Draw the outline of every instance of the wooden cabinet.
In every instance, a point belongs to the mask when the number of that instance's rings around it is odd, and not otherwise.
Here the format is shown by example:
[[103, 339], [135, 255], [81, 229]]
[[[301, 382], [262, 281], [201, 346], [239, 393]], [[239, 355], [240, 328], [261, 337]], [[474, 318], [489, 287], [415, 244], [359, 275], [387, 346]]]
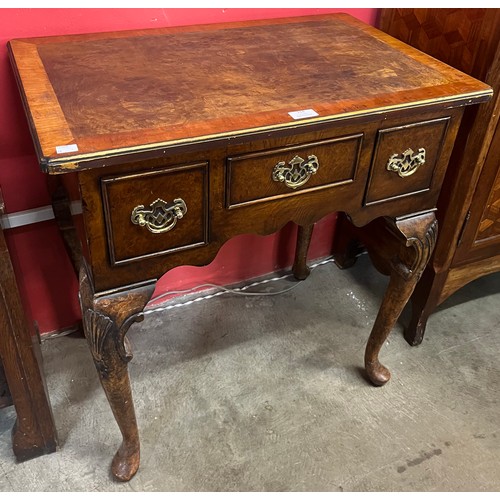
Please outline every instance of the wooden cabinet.
[[438, 218], [440, 230], [434, 253], [412, 297], [412, 320], [405, 334], [407, 341], [414, 346], [422, 341], [428, 317], [436, 307], [461, 287], [480, 277], [500, 270], [500, 135], [498, 123], [500, 103], [500, 9], [382, 9], [379, 28], [391, 35], [493, 86], [495, 95], [492, 101], [479, 108], [466, 110], [449, 166], [438, 203]]

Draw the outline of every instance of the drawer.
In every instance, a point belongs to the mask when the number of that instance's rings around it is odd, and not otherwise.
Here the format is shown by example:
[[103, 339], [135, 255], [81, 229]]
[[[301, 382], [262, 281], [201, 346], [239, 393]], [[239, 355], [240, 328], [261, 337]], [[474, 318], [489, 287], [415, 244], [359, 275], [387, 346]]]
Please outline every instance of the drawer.
[[302, 192], [323, 189], [354, 181], [363, 137], [362, 133], [262, 151], [246, 153], [226, 159], [226, 207], [231, 208], [295, 195]]
[[379, 203], [431, 190], [435, 168], [438, 162], [445, 139], [450, 117], [444, 117], [437, 119], [408, 124], [386, 129], [380, 129], [378, 133], [370, 172], [370, 176], [365, 199], [365, 205]]
[[137, 261], [207, 244], [208, 240], [208, 162], [154, 169], [149, 171], [107, 176], [101, 179], [101, 189], [110, 260], [112, 266]]

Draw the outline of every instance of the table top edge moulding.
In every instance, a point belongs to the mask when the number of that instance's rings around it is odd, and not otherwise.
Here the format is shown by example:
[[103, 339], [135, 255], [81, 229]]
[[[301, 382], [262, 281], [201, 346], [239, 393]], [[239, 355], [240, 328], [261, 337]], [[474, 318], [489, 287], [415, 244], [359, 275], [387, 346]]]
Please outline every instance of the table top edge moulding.
[[[11, 41], [8, 47], [42, 169], [50, 173], [76, 173], [49, 177], [52, 182], [74, 180], [82, 202], [80, 298], [85, 333], [97, 371], [124, 439], [111, 464], [115, 479], [127, 481], [138, 471], [140, 446], [127, 367], [132, 355], [126, 336], [129, 326], [144, 317], [142, 312], [154, 292], [155, 282], [170, 269], [183, 265], [202, 266], [211, 262], [224, 243], [239, 234], [271, 234], [291, 221], [299, 226], [292, 274], [299, 280], [308, 277], [307, 254], [315, 223], [330, 213], [343, 211], [359, 229], [376, 268], [391, 277], [365, 349], [366, 377], [376, 386], [388, 382], [391, 373], [378, 359], [379, 352], [413, 291], [434, 248], [437, 234], [436, 203], [466, 105], [490, 100], [492, 88], [345, 14], [89, 35], [77, 35]], [[63, 216], [65, 234], [69, 235], [67, 217]]]
[[[345, 14], [327, 15], [185, 27], [150, 29], [121, 32], [57, 36], [10, 40], [8, 47], [42, 169], [50, 173], [82, 169], [100, 165], [96, 160], [188, 145], [226, 142], [239, 137], [249, 140], [270, 130], [291, 130], [312, 124], [323, 125], [337, 121], [417, 107], [450, 107], [481, 102], [490, 99], [492, 91], [488, 86], [436, 60]], [[178, 48], [179, 55], [171, 56], [162, 51], [158, 53], [168, 70], [181, 65], [183, 70], [176, 77], [181, 78], [185, 94], [199, 77], [193, 75], [200, 60], [180, 60], [181, 56], [190, 53], [193, 44], [204, 44], [220, 67], [224, 58], [231, 59], [223, 73], [229, 79], [246, 71], [238, 82], [239, 87], [255, 93], [255, 99], [247, 95], [251, 105], [258, 108], [258, 102], [271, 101], [260, 109], [240, 111], [241, 97], [230, 94], [224, 105], [214, 98], [214, 87], [204, 88], [206, 95], [211, 94], [212, 102], [206, 102], [193, 95], [191, 108], [179, 100], [180, 93], [162, 92], [159, 97], [170, 102], [164, 105], [161, 124], [144, 117], [151, 105], [140, 88], [136, 93], [123, 86], [119, 91], [133, 93], [117, 102], [116, 82], [109, 86], [98, 81], [99, 71], [134, 44], [139, 44], [136, 56], [128, 66], [121, 69], [125, 78], [130, 75], [131, 87], [145, 85], [137, 73], [153, 67], [146, 59], [151, 52], [150, 39], [155, 36], [155, 42], [180, 34], [184, 37]], [[344, 29], [343, 38], [365, 36], [363, 49], [353, 56], [361, 61], [350, 76], [347, 68], [353, 57], [335, 67], [331, 62], [336, 53], [325, 45], [314, 50], [307, 49], [307, 36], [313, 36], [315, 25], [319, 29]], [[286, 57], [276, 55], [283, 47], [268, 51], [268, 66], [262, 67], [251, 52], [237, 47], [228, 55], [225, 48], [229, 42], [238, 43], [229, 35], [235, 30], [249, 38], [258, 35], [274, 45], [289, 43], [292, 47]], [[325, 98], [321, 91], [321, 69], [330, 68], [329, 81], [349, 78], [352, 85], [364, 78], [373, 92], [365, 98], [353, 98], [348, 85]], [[98, 122], [106, 119], [98, 112], [100, 100], [110, 107], [123, 110], [120, 117], [127, 125]], [[381, 56], [393, 56], [392, 67], [382, 71], [369, 69], [369, 54], [378, 49]], [[308, 78], [309, 86], [318, 81], [307, 101], [297, 102], [296, 93], [291, 93], [286, 99], [286, 90], [299, 88], [302, 78]], [[83, 132], [73, 131], [70, 123], [90, 110], [94, 124], [88, 124]], [[318, 116], [295, 120], [287, 113], [312, 108]], [[89, 46], [87, 67], [80, 68], [74, 61], [75, 54], [84, 53]], [[292, 31], [294, 42], [283, 42], [283, 27]], [[167, 85], [172, 82], [154, 74], [156, 86]], [[405, 83], [397, 83], [408, 69], [421, 73], [405, 77]], [[426, 83], [424, 94], [420, 85], [412, 85], [411, 78]], [[57, 83], [63, 73], [72, 75], [72, 80]], [[291, 83], [271, 74], [283, 73]], [[81, 109], [75, 109], [74, 100], [83, 101]], [[277, 86], [271, 93], [265, 88], [266, 84]], [[305, 68], [311, 74], [306, 77], [299, 70]], [[98, 67], [96, 71], [89, 69], [89, 62]], [[171, 116], [177, 117], [170, 123], [164, 123]], [[110, 77], [102, 70], [103, 80]], [[91, 58], [98, 55], [101, 63]], [[221, 40], [212, 40], [218, 33]], [[205, 70], [214, 70], [209, 64]]]

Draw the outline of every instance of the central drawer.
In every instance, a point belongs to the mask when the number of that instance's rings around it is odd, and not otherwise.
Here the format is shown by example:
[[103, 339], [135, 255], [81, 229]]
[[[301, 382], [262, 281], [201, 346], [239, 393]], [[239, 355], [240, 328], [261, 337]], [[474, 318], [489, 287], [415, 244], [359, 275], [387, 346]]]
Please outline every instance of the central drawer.
[[246, 153], [226, 158], [226, 208], [232, 208], [292, 196], [308, 191], [323, 189], [352, 182], [354, 181], [362, 143], [363, 133], [351, 135], [267, 150]]

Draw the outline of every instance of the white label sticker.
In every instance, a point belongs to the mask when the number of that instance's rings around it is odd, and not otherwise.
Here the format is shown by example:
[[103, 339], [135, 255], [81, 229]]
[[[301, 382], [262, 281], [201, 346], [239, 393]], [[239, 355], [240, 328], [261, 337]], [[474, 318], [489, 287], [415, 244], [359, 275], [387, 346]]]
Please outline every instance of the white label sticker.
[[77, 152], [78, 150], [78, 146], [75, 144], [68, 144], [70, 145], [57, 146], [56, 149], [56, 153], [59, 154], [74, 152]]
[[307, 110], [302, 110], [290, 112], [288, 113], [294, 120], [301, 119], [318, 116], [320, 115], [317, 112], [312, 109], [305, 109]]

